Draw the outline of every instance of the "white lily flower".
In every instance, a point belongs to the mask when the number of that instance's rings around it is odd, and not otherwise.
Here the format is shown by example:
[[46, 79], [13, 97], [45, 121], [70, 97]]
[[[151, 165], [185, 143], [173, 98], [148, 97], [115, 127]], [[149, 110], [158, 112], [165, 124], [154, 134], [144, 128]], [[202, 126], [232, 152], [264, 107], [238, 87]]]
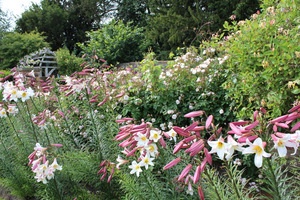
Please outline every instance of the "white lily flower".
[[217, 153], [218, 157], [222, 160], [224, 159], [224, 154], [227, 153], [226, 147], [226, 143], [225, 143], [223, 138], [221, 137], [216, 141], [208, 141], [209, 146], [213, 147], [212, 148], [210, 152], [209, 152], [210, 154], [215, 153]]
[[243, 152], [241, 153], [246, 154], [256, 153], [255, 154], [254, 162], [256, 167], [260, 168], [262, 165], [263, 161], [263, 157], [269, 157], [272, 155], [270, 154], [265, 152], [264, 149], [264, 145], [261, 138], [257, 138], [253, 143], [253, 145], [247, 138], [246, 143], [250, 146], [246, 148], [245, 148]]
[[131, 163], [133, 164], [128, 167], [132, 169], [130, 173], [131, 174], [132, 174], [136, 173], [137, 177], [139, 177], [139, 173], [142, 172], [141, 165], [135, 161], [134, 161]]

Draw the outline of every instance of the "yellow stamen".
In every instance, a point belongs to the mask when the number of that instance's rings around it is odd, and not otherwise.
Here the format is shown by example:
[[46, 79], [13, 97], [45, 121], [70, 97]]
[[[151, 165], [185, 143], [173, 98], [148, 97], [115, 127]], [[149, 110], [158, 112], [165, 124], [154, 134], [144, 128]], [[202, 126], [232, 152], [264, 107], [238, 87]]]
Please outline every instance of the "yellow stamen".
[[263, 150], [260, 146], [257, 145], [252, 149], [256, 152], [254, 153], [258, 153], [258, 155], [261, 155]]
[[217, 144], [217, 146], [220, 150], [222, 148], [224, 144], [223, 143], [219, 141]]

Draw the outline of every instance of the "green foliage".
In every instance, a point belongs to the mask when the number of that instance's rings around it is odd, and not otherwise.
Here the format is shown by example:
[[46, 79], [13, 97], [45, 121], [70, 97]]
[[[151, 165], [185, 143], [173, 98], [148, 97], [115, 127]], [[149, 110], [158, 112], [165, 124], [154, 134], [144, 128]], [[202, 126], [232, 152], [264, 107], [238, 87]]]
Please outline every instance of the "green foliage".
[[55, 55], [59, 68], [59, 74], [62, 75], [70, 75], [75, 72], [77, 71], [81, 71], [83, 67], [80, 65], [84, 63], [84, 59], [76, 56], [77, 55], [71, 54], [70, 54], [69, 50], [65, 48], [60, 48], [62, 49], [58, 49], [55, 53]]
[[[243, 174], [243, 170], [241, 171], [237, 170], [237, 166], [230, 165], [227, 169], [227, 173], [229, 171], [233, 175], [232, 179], [227, 176], [221, 175], [220, 172], [219, 172], [212, 168], [208, 168], [205, 172], [205, 177], [208, 177], [207, 178], [203, 180], [206, 181], [202, 184], [204, 185], [204, 189], [205, 199], [213, 200], [214, 199], [229, 199], [233, 200], [240, 199], [247, 200], [254, 199], [256, 198], [251, 197], [250, 193], [251, 193], [253, 189], [246, 186], [249, 180], [245, 180], [247, 181], [242, 183], [241, 178]], [[235, 186], [237, 188], [239, 196], [237, 196], [237, 194], [234, 190]], [[228, 175], [228, 173], [225, 174]]]
[[227, 21], [224, 25], [226, 31], [232, 32], [227, 41], [221, 41], [217, 44], [223, 44], [216, 48], [229, 54], [230, 58], [228, 62], [229, 78], [224, 85], [229, 92], [229, 97], [233, 98], [239, 106], [240, 114], [241, 117], [251, 113], [253, 109], [257, 109], [262, 106], [268, 108], [274, 116], [278, 116], [287, 111], [291, 106], [295, 100], [299, 99], [298, 90], [297, 90], [300, 77], [300, 71], [299, 64], [300, 58], [298, 45], [293, 45], [300, 42], [298, 33], [299, 19], [299, 14], [295, 1], [282, 1], [276, 5], [274, 1], [274, 7], [264, 8], [262, 14], [256, 14], [252, 15], [251, 20], [236, 22], [234, 21], [231, 26]]
[[5, 74], [0, 74], [0, 78], [3, 78], [11, 74], [11, 72], [7, 70], [1, 70], [0, 72], [4, 73]]
[[145, 27], [147, 22], [147, 14], [151, 14], [149, 13], [146, 14], [146, 11], [149, 11], [147, 0], [122, 0], [118, 5], [117, 9], [118, 9], [116, 16], [117, 19], [123, 21], [124, 24], [128, 24], [126, 23], [131, 22], [130, 25], [134, 27], [135, 26], [141, 27]]
[[229, 18], [232, 14], [236, 14], [240, 20], [248, 17], [259, 9], [259, 1], [255, 0], [240, 1], [238, 0], [215, 1], [191, 0], [185, 1], [175, 0], [168, 0], [158, 1], [152, 0], [148, 3], [150, 8], [151, 14], [149, 17], [146, 34], [147, 38], [151, 39], [154, 43], [158, 43], [160, 50], [175, 50], [179, 46], [183, 46], [198, 45], [203, 40], [210, 38], [212, 33], [218, 32], [222, 27], [225, 20]]
[[16, 66], [20, 59], [27, 55], [44, 47], [48, 47], [49, 45], [46, 41], [45, 43], [45, 39], [41, 34], [34, 32], [30, 32], [32, 33], [26, 33], [22, 34], [18, 33], [9, 33], [7, 34], [1, 39], [0, 44], [0, 65], [1, 65], [0, 69], [7, 69], [12, 68]]
[[[295, 164], [299, 160], [299, 156], [294, 158], [296, 159], [292, 161], [291, 160], [283, 159], [275, 156], [269, 161], [268, 159], [268, 166], [264, 167], [264, 168], [261, 172], [264, 178], [259, 180], [260, 184], [262, 184], [262, 190], [270, 195], [263, 197], [270, 200], [279, 200], [281, 199], [290, 200], [294, 199], [298, 197], [300, 193], [299, 188], [300, 183], [297, 177], [296, 173], [299, 173], [299, 167], [295, 168]], [[272, 168], [272, 170], [267, 170], [268, 167]], [[296, 175], [294, 179], [292, 175]]]
[[7, 14], [8, 13], [3, 12], [0, 8], [0, 39], [2, 39], [4, 35], [8, 32], [8, 30], [10, 27], [11, 26], [9, 20], [10, 22], [10, 19]]
[[40, 5], [34, 4], [26, 11], [22, 14], [21, 18], [17, 20], [16, 25], [17, 25], [16, 30], [21, 33], [29, 32], [35, 30], [47, 37], [47, 42], [49, 42], [53, 50], [56, 50], [65, 46], [72, 52], [74, 49], [77, 42], [82, 42], [86, 40], [85, 33], [87, 31], [98, 29], [101, 21], [112, 11], [114, 1], [102, 0], [75, 0], [65, 1], [43, 0]]
[[105, 25], [100, 29], [96, 31], [88, 32], [87, 36], [90, 38], [86, 43], [86, 45], [80, 44], [79, 45], [83, 50], [83, 52], [93, 56], [96, 55], [100, 58], [106, 60], [108, 64], [114, 64], [127, 62], [140, 61], [143, 57], [143, 53], [147, 51], [147, 47], [148, 45], [145, 39], [141, 28], [134, 28], [129, 26], [129, 24], [126, 25], [122, 22], [117, 22], [113, 20], [109, 24]]

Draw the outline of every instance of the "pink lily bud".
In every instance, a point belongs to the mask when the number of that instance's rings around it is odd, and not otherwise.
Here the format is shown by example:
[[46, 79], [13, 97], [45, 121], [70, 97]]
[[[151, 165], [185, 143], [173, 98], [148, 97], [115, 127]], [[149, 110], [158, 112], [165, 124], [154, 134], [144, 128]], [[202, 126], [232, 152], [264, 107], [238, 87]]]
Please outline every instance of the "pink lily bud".
[[72, 94], [74, 92], [72, 91], [68, 92], [65, 96], [68, 96]]
[[64, 117], [66, 115], [61, 111], [59, 110], [57, 111], [60, 116], [61, 114], [61, 117]]
[[90, 103], [94, 103], [100, 100], [98, 99], [93, 99], [88, 102]]
[[271, 136], [274, 142], [275, 140], [275, 142], [278, 141], [278, 138], [273, 134]]
[[108, 173], [104, 173], [100, 179], [101, 180], [103, 180], [107, 174]]
[[205, 166], [207, 162], [207, 158], [204, 158], [204, 159], [201, 164], [200, 167], [201, 174], [204, 170]]
[[195, 138], [196, 140], [196, 135], [193, 135], [189, 137], [184, 139], [183, 141], [186, 143], [188, 143], [194, 140]]
[[259, 124], [259, 120], [256, 120], [256, 121], [249, 125], [245, 127], [245, 130], [250, 130], [257, 126]]
[[138, 149], [138, 147], [135, 148], [126, 155], [126, 157], [132, 156]]
[[246, 143], [247, 139], [250, 141], [252, 141], [256, 139], [257, 137], [258, 139], [258, 135], [254, 135], [254, 136], [247, 137], [243, 136], [238, 139], [238, 142], [241, 143]]
[[62, 147], [64, 145], [60, 144], [50, 144], [51, 146], [58, 147]]
[[45, 124], [46, 120], [47, 119], [45, 119], [41, 120], [38, 124], [38, 125], [42, 125]]
[[233, 123], [229, 123], [230, 127], [232, 130], [232, 132], [233, 130], [235, 134], [241, 136], [242, 135], [242, 131], [241, 133], [240, 129], [237, 128]]
[[205, 146], [203, 142], [202, 144], [197, 145], [193, 150], [192, 152], [191, 150], [190, 157], [192, 157], [198, 154], [204, 147]]
[[205, 130], [205, 126], [197, 126], [193, 129], [191, 130], [193, 131], [200, 131]]
[[33, 159], [35, 156], [37, 152], [38, 151], [35, 151], [28, 156], [29, 159]]
[[300, 105], [298, 105], [294, 107], [289, 110], [288, 113], [290, 113], [295, 111], [299, 109], [300, 109]]
[[275, 122], [275, 125], [283, 128], [289, 128], [289, 126], [287, 124], [283, 123], [281, 123]]
[[280, 122], [286, 120], [286, 118], [289, 116], [287, 115], [283, 115], [285, 116], [281, 116], [277, 118], [270, 121], [270, 123]]
[[273, 127], [273, 131], [276, 132], [278, 131], [278, 128], [275, 124]]
[[85, 62], [80, 65], [82, 67], [88, 62]]
[[174, 125], [173, 129], [176, 133], [184, 137], [189, 137], [191, 134], [188, 132], [187, 132], [183, 129], [179, 127], [175, 126]]
[[183, 171], [181, 173], [178, 179], [179, 182], [181, 179], [182, 179], [188, 174], [192, 167], [192, 164], [188, 164], [190, 165], [187, 165]]
[[168, 139], [172, 138], [171, 137], [170, 135], [163, 131], [163, 135]]
[[194, 111], [189, 113], [183, 116], [186, 117], [190, 117], [188, 118], [200, 116], [204, 114], [206, 112], [202, 111]]
[[285, 121], [292, 121], [296, 119], [300, 118], [300, 113], [295, 112], [290, 114], [289, 114], [287, 118], [286, 117]]
[[222, 127], [220, 127], [217, 131], [218, 134], [220, 134], [222, 130]]
[[202, 167], [198, 166], [197, 167], [194, 174], [194, 178], [193, 181], [195, 185], [198, 181], [199, 181], [201, 173], [201, 168]]
[[160, 144], [165, 148], [166, 147], [166, 143], [163, 138], [162, 136], [160, 139]]
[[186, 151], [185, 149], [185, 153], [189, 153], [193, 151], [198, 148], [202, 143], [203, 145], [203, 140], [199, 140], [199, 141], [193, 143], [190, 147], [190, 149], [189, 147]]
[[209, 164], [212, 165], [212, 159], [211, 155], [207, 149], [205, 147], [204, 149], [205, 157], [206, 157]]
[[0, 74], [5, 75], [5, 73], [1, 72], [0, 73]]
[[200, 122], [196, 121], [198, 122], [193, 122], [193, 124], [192, 124], [185, 129], [185, 131], [190, 131], [194, 129], [198, 124]]
[[97, 106], [101, 106], [102, 105], [107, 101], [108, 97], [106, 97], [103, 101], [98, 104]]
[[182, 148], [183, 144], [184, 141], [180, 141], [179, 143], [175, 145], [175, 147], [173, 151], [173, 154], [175, 154]]
[[116, 141], [119, 141], [124, 139], [130, 135], [132, 133], [128, 132], [125, 132], [125, 133], [121, 135], [117, 135], [116, 138], [117, 138]]
[[251, 122], [249, 121], [240, 121], [236, 122], [231, 122], [231, 124], [234, 124], [236, 126], [241, 126], [246, 125]]
[[201, 186], [199, 184], [198, 187], [198, 193], [201, 200], [204, 200], [204, 194]]
[[43, 158], [43, 162], [45, 165], [46, 161], [46, 155], [44, 153]]
[[105, 63], [107, 61], [103, 59], [98, 59], [102, 62]]
[[255, 111], [253, 115], [253, 121], [255, 121], [259, 113], [259, 111]]
[[99, 166], [100, 167], [104, 166], [106, 164], [107, 160], [105, 160], [101, 162]]
[[179, 157], [175, 159], [169, 163], [165, 166], [164, 165], [163, 169], [166, 170], [174, 166], [180, 162], [181, 161], [181, 157]]
[[296, 123], [291, 130], [291, 132], [293, 132], [297, 130], [300, 126], [300, 121]]
[[208, 141], [214, 141], [216, 138], [215, 134], [213, 134], [209, 137]]
[[117, 95], [116, 98], [119, 98], [125, 95], [125, 93], [121, 93]]
[[260, 111], [264, 114], [266, 114], [268, 112], [262, 107], [261, 106]]
[[96, 99], [99, 95], [100, 94], [97, 94], [93, 96], [92, 99]]
[[213, 115], [211, 115], [207, 118], [205, 126], [206, 128], [207, 130], [211, 124], [213, 119]]

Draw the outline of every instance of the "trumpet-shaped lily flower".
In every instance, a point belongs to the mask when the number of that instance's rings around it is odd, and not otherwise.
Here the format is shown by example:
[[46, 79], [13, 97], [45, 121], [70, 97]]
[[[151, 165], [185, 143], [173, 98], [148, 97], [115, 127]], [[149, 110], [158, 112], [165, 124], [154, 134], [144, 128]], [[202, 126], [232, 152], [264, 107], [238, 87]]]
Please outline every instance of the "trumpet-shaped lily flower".
[[157, 142], [161, 137], [161, 136], [160, 132], [159, 132], [155, 130], [150, 130], [150, 135], [149, 139], [155, 141], [153, 142]]
[[135, 137], [135, 139], [138, 143], [137, 144], [138, 147], [142, 147], [147, 145], [149, 142], [149, 140], [146, 136], [146, 135], [139, 132], [137, 133], [137, 137]]
[[246, 142], [249, 146], [250, 147], [245, 148], [243, 152], [241, 153], [246, 154], [256, 153], [255, 154], [254, 162], [256, 167], [260, 168], [262, 165], [263, 161], [263, 157], [269, 157], [272, 155], [270, 154], [265, 152], [264, 149], [264, 145], [261, 138], [257, 138], [252, 144], [248, 139]]
[[228, 143], [226, 143], [226, 147], [227, 151], [226, 152], [227, 154], [225, 158], [228, 160], [231, 158], [235, 150], [239, 151], [243, 151], [245, 149], [241, 146], [243, 145], [239, 143], [234, 140], [231, 135], [228, 135], [227, 140]]
[[224, 155], [227, 151], [226, 150], [226, 143], [225, 143], [223, 138], [221, 137], [216, 141], [208, 141], [209, 146], [213, 147], [212, 148], [210, 152], [209, 152], [210, 154], [214, 153], [218, 153], [217, 154], [222, 161], [224, 159]]
[[275, 145], [274, 148], [277, 149], [278, 153], [280, 157], [285, 157], [287, 153], [287, 148], [285, 147], [294, 147], [292, 148], [296, 149], [296, 143], [291, 142], [290, 139], [291, 141], [291, 136], [290, 134], [286, 134], [283, 138], [279, 138], [277, 137], [273, 134], [272, 135], [271, 134], [273, 141]]
[[154, 163], [152, 161], [155, 159], [150, 157], [150, 154], [147, 153], [143, 158], [142, 156], [142, 159], [140, 163], [140, 165], [145, 167], [146, 171], [147, 170], [149, 165], [154, 166]]
[[131, 169], [132, 169], [130, 173], [131, 174], [132, 174], [136, 173], [137, 177], [139, 177], [139, 173], [142, 172], [141, 165], [135, 161], [134, 161], [131, 163], [133, 164], [128, 167]]

